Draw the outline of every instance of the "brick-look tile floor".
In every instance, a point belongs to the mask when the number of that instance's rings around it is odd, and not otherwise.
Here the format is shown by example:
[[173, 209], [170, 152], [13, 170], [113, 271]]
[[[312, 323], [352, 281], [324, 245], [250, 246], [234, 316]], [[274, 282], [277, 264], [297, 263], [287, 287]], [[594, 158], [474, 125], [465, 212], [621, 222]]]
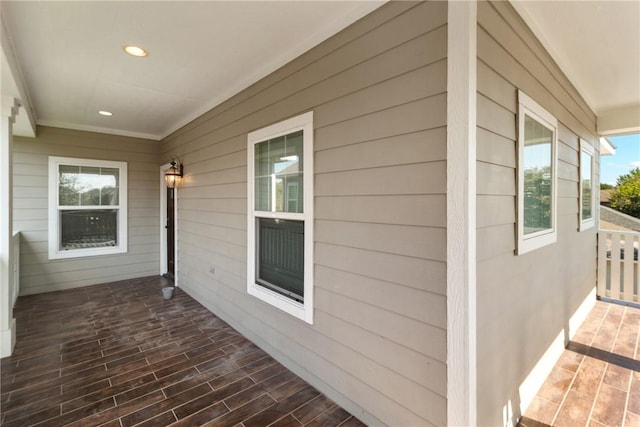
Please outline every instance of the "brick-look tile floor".
[[583, 324], [578, 330], [524, 415], [520, 423], [521, 427], [533, 427], [556, 426], [564, 427], [581, 426], [640, 427], [640, 308], [598, 301]]
[[0, 406], [2, 426], [168, 426], [327, 426], [360, 427], [362, 423], [277, 362], [179, 289], [172, 300], [163, 300], [160, 290], [167, 282], [159, 277], [145, 278], [19, 298], [14, 314], [17, 321], [17, 344], [13, 356], [1, 360]]

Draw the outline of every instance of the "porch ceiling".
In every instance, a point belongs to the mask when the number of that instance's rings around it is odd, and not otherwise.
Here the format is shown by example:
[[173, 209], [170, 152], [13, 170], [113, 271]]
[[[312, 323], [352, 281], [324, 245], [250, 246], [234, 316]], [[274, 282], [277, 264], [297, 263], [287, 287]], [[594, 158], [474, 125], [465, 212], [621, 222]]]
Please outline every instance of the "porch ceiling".
[[[23, 107], [14, 133], [32, 137], [35, 123], [46, 125], [160, 139], [266, 75], [381, 5], [384, 1], [363, 1], [121, 2], [39, 2], [1, 1], [0, 8], [2, 19], [2, 95], [17, 96]], [[555, 1], [511, 1], [515, 8], [537, 35], [598, 116], [600, 133], [604, 135], [640, 130], [640, 1], [561, 2]], [[124, 44], [137, 44], [149, 50], [150, 55], [144, 59], [129, 57], [121, 49]], [[114, 112], [108, 119], [96, 113], [102, 109]]]
[[[173, 1], [142, 2], [79, 1], [45, 2], [1, 1], [3, 54], [2, 94], [17, 97], [39, 124], [44, 125], [160, 139], [262, 78], [381, 5], [383, 1], [214, 1], [193, 2]], [[131, 43], [149, 50], [148, 58], [135, 58], [124, 53], [122, 47]], [[30, 136], [29, 123], [17, 123], [15, 133]], [[112, 111], [113, 117], [98, 116], [98, 110]]]
[[529, 1], [511, 0], [515, 9], [523, 18], [598, 117], [598, 131], [601, 135], [640, 132], [640, 0], [616, 1]]

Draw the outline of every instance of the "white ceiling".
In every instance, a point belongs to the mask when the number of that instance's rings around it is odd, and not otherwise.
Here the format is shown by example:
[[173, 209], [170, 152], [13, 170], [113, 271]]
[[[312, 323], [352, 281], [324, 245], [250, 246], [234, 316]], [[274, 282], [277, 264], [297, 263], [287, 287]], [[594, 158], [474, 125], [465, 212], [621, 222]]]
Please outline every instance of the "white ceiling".
[[[160, 139], [164, 137], [381, 5], [384, 1], [211, 1], [121, 2], [101, 1], [35, 2], [2, 0], [0, 4], [3, 25], [2, 44], [1, 94], [18, 97], [23, 107], [14, 133], [29, 135], [31, 127], [24, 109], [30, 109], [38, 124]], [[624, 1], [512, 1], [513, 5], [540, 39], [600, 119], [612, 116], [626, 118], [640, 127], [640, 0]], [[136, 44], [150, 51], [148, 58], [135, 58], [122, 53], [124, 44]], [[115, 114], [109, 118], [97, 115], [101, 108]], [[630, 131], [621, 124], [614, 131]]]
[[[3, 69], [2, 93], [17, 96], [22, 104], [32, 102], [38, 124], [44, 125], [160, 139], [262, 78], [381, 5], [381, 1], [214, 1], [195, 2], [175, 1], [138, 2], [84, 1], [51, 2], [3, 1], [0, 5], [8, 35], [3, 34], [3, 51], [8, 44], [21, 71], [29, 93], [17, 94]], [[124, 53], [121, 47], [128, 44], [138, 45], [151, 52], [147, 58], [135, 58]], [[97, 114], [98, 109], [112, 111], [113, 117], [104, 117]]]

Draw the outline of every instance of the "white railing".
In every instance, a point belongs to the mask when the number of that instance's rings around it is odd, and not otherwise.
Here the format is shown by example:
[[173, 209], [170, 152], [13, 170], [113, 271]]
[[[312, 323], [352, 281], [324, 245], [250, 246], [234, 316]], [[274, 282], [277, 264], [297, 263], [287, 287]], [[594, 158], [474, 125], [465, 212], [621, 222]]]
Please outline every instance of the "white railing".
[[597, 293], [599, 297], [603, 297], [636, 303], [640, 303], [639, 287], [640, 287], [639, 271], [640, 233], [634, 232], [623, 232], [600, 230], [598, 234], [598, 274]]
[[12, 238], [10, 247], [12, 252], [11, 262], [12, 276], [12, 281], [9, 292], [10, 294], [10, 300], [13, 306], [16, 302], [19, 295], [20, 287], [20, 232], [16, 232]]

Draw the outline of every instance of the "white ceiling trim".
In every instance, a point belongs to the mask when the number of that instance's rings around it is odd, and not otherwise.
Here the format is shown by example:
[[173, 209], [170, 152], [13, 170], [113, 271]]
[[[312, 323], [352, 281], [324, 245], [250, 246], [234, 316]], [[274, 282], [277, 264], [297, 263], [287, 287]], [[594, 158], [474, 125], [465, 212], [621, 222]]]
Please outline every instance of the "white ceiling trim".
[[616, 151], [615, 147], [614, 146], [607, 138], [603, 137], [601, 137], [600, 139], [599, 137], [600, 147], [600, 155], [603, 156], [611, 155], [615, 155]]
[[640, 106], [634, 106], [606, 111], [597, 116], [597, 130], [599, 135], [606, 136], [640, 133]]

